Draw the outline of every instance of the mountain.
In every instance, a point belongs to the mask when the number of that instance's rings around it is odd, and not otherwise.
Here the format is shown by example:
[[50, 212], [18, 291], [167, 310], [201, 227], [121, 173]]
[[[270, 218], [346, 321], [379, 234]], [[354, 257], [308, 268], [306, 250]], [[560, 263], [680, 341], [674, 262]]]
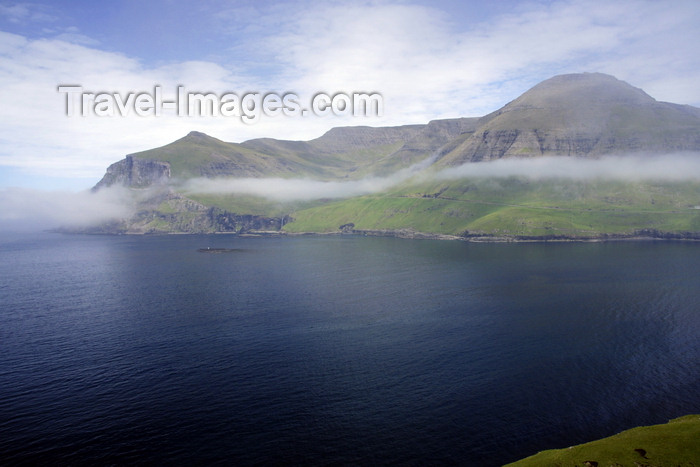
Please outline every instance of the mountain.
[[102, 180], [96, 185], [95, 190], [115, 184], [138, 188], [160, 183], [169, 178], [181, 180], [196, 177], [313, 177], [319, 179], [332, 179], [356, 177], [389, 169], [395, 169], [429, 155], [440, 146], [456, 136], [463, 126], [462, 122], [470, 119], [457, 119], [453, 121], [432, 122], [426, 125], [410, 125], [384, 128], [362, 127], [333, 128], [319, 138], [309, 141], [287, 141], [268, 138], [250, 140], [243, 143], [228, 143], [199, 132], [194, 131], [174, 142], [162, 147], [128, 155], [123, 160], [111, 165]]
[[327, 180], [359, 177], [370, 174], [385, 174], [406, 167], [430, 156], [436, 156], [438, 167], [513, 157], [532, 157], [551, 155], [586, 157], [647, 152], [660, 153], [700, 150], [700, 108], [656, 101], [643, 91], [611, 76], [599, 73], [583, 73], [556, 76], [537, 85], [500, 109], [481, 118], [464, 118], [432, 121], [427, 124], [380, 128], [366, 127], [335, 127], [312, 141], [288, 141], [264, 138], [238, 143], [228, 143], [196, 131], [166, 146], [129, 155], [111, 166], [96, 188], [119, 184], [127, 186], [142, 187], [170, 178], [185, 179], [195, 177], [313, 177]]
[[537, 85], [489, 116], [473, 135], [447, 154], [441, 163], [450, 165], [512, 157], [530, 157], [546, 155], [560, 155], [584, 157], [641, 152], [668, 152], [698, 150], [700, 146], [700, 119], [697, 108], [656, 101], [643, 91], [611, 76], [599, 73], [586, 73], [555, 76]]
[[700, 108], [656, 101], [645, 92], [611, 76], [599, 73], [559, 75], [540, 83], [500, 109], [483, 117], [436, 120], [424, 124], [377, 128], [364, 126], [333, 128], [320, 137], [309, 141], [289, 141], [264, 138], [231, 144], [195, 131], [168, 145], [133, 154], [111, 165], [93, 192], [118, 184], [139, 193], [134, 216], [100, 228], [105, 232], [201, 232], [269, 230], [302, 231], [426, 232], [464, 237], [572, 237], [631, 236], [646, 232], [655, 236], [672, 235], [686, 237], [700, 231], [697, 207], [700, 201], [697, 184], [632, 186], [628, 183], [600, 183], [593, 190], [590, 183], [548, 182], [536, 186], [528, 182], [504, 184], [470, 180], [405, 182], [400, 186], [371, 195], [338, 200], [272, 201], [251, 195], [209, 194], [183, 189], [183, 182], [191, 179], [250, 178], [298, 178], [337, 182], [362, 181], [368, 176], [390, 176], [410, 167], [434, 171], [472, 163], [504, 159], [555, 156], [595, 159], [614, 154], [660, 154], [700, 151]]

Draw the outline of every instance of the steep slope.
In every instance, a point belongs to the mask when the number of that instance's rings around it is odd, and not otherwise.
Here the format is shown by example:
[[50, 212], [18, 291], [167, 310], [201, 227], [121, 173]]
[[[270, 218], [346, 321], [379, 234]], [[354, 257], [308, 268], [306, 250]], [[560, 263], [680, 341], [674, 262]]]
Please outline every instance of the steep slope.
[[650, 237], [659, 238], [700, 238], [700, 184], [696, 182], [680, 182], [560, 179], [532, 180], [525, 177], [469, 178], [418, 183], [412, 182], [381, 193], [335, 201], [290, 213], [294, 221], [284, 226], [284, 230], [291, 233], [306, 232], [350, 232], [360, 234], [412, 236], [416, 233], [444, 235], [474, 240], [548, 240]]
[[[149, 161], [159, 165], [164, 164], [169, 167], [169, 171], [163, 171], [169, 178], [184, 179], [196, 177], [247, 177], [305, 175], [314, 170], [301, 160], [292, 156], [276, 157], [258, 152], [235, 143], [227, 143], [202, 133], [194, 131], [184, 137], [165, 146], [129, 155], [123, 160], [117, 163], [119, 167], [112, 166], [112, 171], [119, 173], [128, 171], [130, 166], [147, 167]], [[130, 186], [128, 177], [105, 178], [97, 186], [108, 186], [114, 183], [120, 183]], [[144, 173], [138, 186], [146, 186], [149, 179], [154, 183], [160, 180], [149, 176], [155, 173]]]
[[372, 167], [375, 162], [391, 155], [407, 141], [419, 134], [426, 125], [406, 125], [395, 127], [372, 127], [362, 126], [333, 128], [320, 137], [309, 141], [289, 141], [266, 138], [250, 140], [240, 144], [242, 146], [267, 155], [278, 157], [293, 157], [301, 160], [310, 167], [322, 168], [326, 178], [345, 178], [364, 175], [372, 171]]
[[[349, 127], [333, 128], [319, 138], [309, 141], [287, 141], [268, 138], [250, 140], [243, 143], [228, 143], [199, 132], [194, 131], [182, 138], [164, 146], [128, 155], [122, 160], [111, 165], [103, 178], [93, 189], [97, 189], [115, 184], [138, 188], [160, 183], [169, 178], [181, 180], [197, 177], [296, 177], [303, 176], [325, 179], [345, 178], [364, 175], [371, 172], [374, 163], [385, 160], [402, 147], [406, 141], [414, 140], [427, 125], [409, 125], [397, 127], [380, 128], [366, 127]], [[427, 152], [434, 148], [428, 147]]]
[[339, 179], [356, 178], [371, 174], [388, 174], [429, 157], [461, 136], [473, 134], [481, 119], [457, 119], [432, 121], [425, 125], [411, 125], [378, 128], [362, 126], [333, 128], [320, 137], [309, 141], [290, 141], [267, 138], [254, 139], [241, 143], [228, 143], [199, 132], [194, 131], [182, 138], [162, 147], [131, 154], [110, 166], [102, 180], [95, 186], [94, 190], [115, 184], [137, 188], [143, 188], [171, 178], [181, 180], [196, 177], [311, 177], [319, 179]]
[[666, 424], [638, 427], [619, 433], [613, 436], [584, 444], [556, 450], [543, 451], [533, 456], [507, 465], [511, 467], [524, 467], [549, 465], [554, 466], [609, 466], [609, 465], [670, 467], [675, 466], [693, 466], [700, 458], [700, 443], [697, 442], [700, 437], [700, 415], [689, 415], [668, 421]]
[[430, 157], [437, 159], [450, 151], [458, 144], [473, 134], [480, 124], [484, 122], [484, 118], [459, 118], [457, 119], [433, 120], [423, 127], [413, 138], [409, 139], [395, 152], [375, 162], [372, 166], [372, 172], [378, 175], [386, 175]]
[[104, 176], [92, 189], [93, 192], [114, 185], [125, 186], [135, 188], [142, 188], [156, 184], [164, 183], [171, 178], [171, 166], [169, 162], [156, 160], [145, 159], [138, 159], [130, 155], [124, 159], [113, 164], [108, 167]]
[[166, 146], [133, 154], [112, 165], [95, 188], [119, 184], [141, 188], [168, 178], [185, 179], [195, 177], [311, 177], [323, 180], [357, 178], [367, 175], [385, 175], [430, 157], [438, 159], [437, 166], [442, 167], [512, 157], [533, 157], [545, 155], [596, 157], [607, 154], [646, 153], [666, 153], [682, 151], [700, 151], [700, 109], [657, 101], [641, 90], [611, 76], [599, 73], [582, 73], [556, 76], [537, 85], [499, 110], [481, 118], [467, 118], [431, 121], [427, 124], [377, 128], [363, 126], [333, 128], [320, 137], [309, 141], [288, 141], [264, 138], [238, 143], [228, 143], [195, 131]]
[[[645, 92], [600, 72], [557, 76], [539, 84], [505, 106], [485, 117], [436, 120], [426, 124], [376, 128], [364, 126], [334, 128], [311, 141], [289, 141], [264, 138], [231, 144], [195, 131], [163, 147], [132, 154], [110, 166], [94, 191], [113, 185], [129, 186], [136, 195], [139, 212], [119, 224], [118, 232], [243, 232], [265, 227], [292, 232], [315, 231], [416, 231], [473, 238], [598, 238], [640, 236], [700, 238], [700, 186], [697, 182], [621, 181], [609, 182], [556, 180], [533, 184], [527, 177], [454, 179], [450, 181], [429, 181], [436, 170], [468, 163], [507, 158], [530, 158], [548, 155], [596, 158], [612, 154], [660, 154], [700, 150], [700, 108], [656, 101]], [[225, 194], [228, 190], [196, 191], [202, 184], [181, 182], [196, 178], [302, 178], [337, 184], [348, 181], [365, 186], [390, 186], [404, 179], [403, 184], [378, 193], [347, 199], [329, 199], [320, 193], [316, 199], [272, 200], [252, 195]], [[424, 160], [428, 171], [412, 181], [406, 181], [406, 171], [389, 183], [375, 184], [379, 177], [394, 174]]]
[[246, 141], [241, 146], [265, 154], [276, 156], [297, 157], [316, 167], [324, 167], [327, 173], [331, 173], [338, 178], [354, 178], [367, 175], [386, 175], [436, 155], [445, 153], [444, 147], [452, 148], [456, 143], [473, 134], [479, 124], [485, 121], [481, 118], [459, 118], [432, 121], [425, 125], [407, 125], [395, 127], [343, 127], [333, 128], [320, 137], [309, 141], [288, 141], [265, 138]]
[[486, 117], [487, 122], [480, 126], [472, 136], [457, 146], [440, 161], [441, 165], [453, 165], [511, 157], [529, 157], [545, 155], [557, 155], [592, 157], [608, 154], [700, 150], [700, 121], [698, 110], [692, 107], [659, 102], [640, 90], [611, 76], [599, 73], [582, 73], [556, 76], [537, 85], [499, 110]]

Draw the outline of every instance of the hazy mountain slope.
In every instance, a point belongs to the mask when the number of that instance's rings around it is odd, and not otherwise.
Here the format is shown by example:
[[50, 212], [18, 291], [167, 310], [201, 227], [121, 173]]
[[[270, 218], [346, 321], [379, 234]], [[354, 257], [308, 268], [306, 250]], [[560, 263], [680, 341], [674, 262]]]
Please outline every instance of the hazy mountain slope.
[[405, 141], [397, 151], [375, 162], [371, 167], [373, 173], [380, 175], [386, 175], [408, 166], [415, 164], [430, 157], [437, 159], [451, 150], [457, 144], [472, 135], [484, 120], [483, 118], [460, 118], [456, 119], [434, 120], [425, 125], [414, 137]]
[[262, 153], [235, 143], [227, 143], [202, 133], [193, 131], [184, 137], [165, 146], [133, 154], [127, 157], [143, 161], [147, 160], [164, 162], [170, 165], [170, 177], [178, 179], [184, 179], [196, 177], [221, 177], [232, 176], [239, 177], [286, 176], [319, 172], [321, 170], [310, 166], [297, 157], [290, 155], [283, 157], [278, 157]]
[[355, 178], [371, 174], [388, 174], [429, 157], [461, 135], [474, 133], [478, 119], [435, 120], [426, 125], [410, 125], [384, 128], [362, 127], [347, 127], [333, 128], [320, 137], [309, 141], [290, 141], [265, 138], [250, 140], [243, 143], [228, 143], [199, 132], [192, 132], [180, 139], [165, 146], [132, 154], [109, 167], [104, 178], [97, 184], [96, 189], [116, 184], [140, 188], [171, 178], [180, 180], [198, 177], [311, 177], [319, 179], [334, 179]]
[[[484, 117], [437, 120], [421, 125], [376, 128], [364, 126], [335, 128], [311, 141], [288, 141], [265, 138], [230, 144], [195, 131], [163, 147], [132, 154], [110, 166], [94, 190], [120, 184], [139, 192], [138, 211], [132, 219], [123, 220], [119, 232], [173, 232], [250, 231], [263, 224], [291, 232], [320, 231], [357, 230], [407, 230], [463, 236], [600, 238], [608, 235], [631, 236], [647, 233], [658, 236], [690, 237], [700, 230], [700, 185], [696, 182], [582, 181], [548, 179], [534, 183], [526, 177], [468, 179], [462, 176], [449, 182], [427, 182], [439, 169], [495, 159], [540, 157], [546, 155], [594, 158], [614, 154], [662, 154], [700, 150], [700, 108], [657, 101], [642, 91], [603, 73], [561, 75], [542, 82], [502, 108]], [[270, 200], [259, 195], [275, 187], [256, 183], [257, 191], [234, 195], [228, 181], [190, 183], [192, 178], [268, 178], [305, 179], [295, 184], [298, 198]], [[407, 168], [423, 160], [426, 170], [422, 177], [406, 183]], [[299, 187], [316, 190], [314, 196], [298, 196]], [[329, 182], [336, 195], [326, 195], [323, 185]], [[376, 194], [350, 198], [350, 193], [372, 193]], [[381, 186], [382, 191], [356, 187]], [[241, 216], [256, 215], [255, 223]]]
[[398, 127], [381, 128], [363, 127], [345, 127], [332, 129], [319, 138], [309, 141], [287, 141], [268, 138], [251, 140], [243, 143], [228, 143], [199, 132], [191, 132], [182, 138], [164, 146], [128, 155], [125, 159], [110, 166], [104, 178], [97, 184], [96, 189], [114, 184], [136, 187], [144, 187], [171, 178], [180, 180], [198, 177], [298, 177], [303, 176], [324, 179], [344, 178], [370, 173], [372, 164], [384, 160], [418, 135], [427, 125], [409, 125]]
[[507, 157], [528, 157], [545, 155], [594, 156], [643, 152], [668, 152], [700, 149], [700, 126], [699, 109], [656, 101], [641, 90], [611, 76], [598, 73], [584, 73], [557, 76], [540, 83], [499, 110], [468, 139], [456, 147], [440, 161], [440, 165], [457, 165], [467, 162], [485, 161]]
[[425, 125], [405, 125], [407, 126], [373, 128], [365, 126], [333, 128], [320, 137], [306, 142], [278, 140], [267, 138], [245, 141], [241, 146], [252, 149], [261, 153], [278, 157], [295, 157], [302, 160], [311, 167], [323, 167], [328, 177], [342, 178], [363, 175], [372, 172], [372, 164], [390, 155], [402, 146], [404, 142], [413, 138], [422, 131]]
[[320, 137], [309, 141], [288, 141], [265, 138], [238, 143], [228, 143], [195, 131], [166, 146], [133, 154], [110, 167], [105, 177], [96, 188], [113, 184], [142, 187], [165, 178], [185, 179], [195, 177], [312, 177], [320, 179], [356, 178], [371, 174], [386, 175], [431, 157], [438, 159], [437, 166], [446, 166], [511, 157], [532, 157], [546, 155], [597, 157], [602, 155], [653, 152], [700, 151], [700, 109], [657, 101], [639, 89], [608, 75], [597, 73], [585, 73], [556, 76], [539, 84], [502, 108], [484, 117], [438, 120], [426, 124], [376, 128], [363, 126], [333, 128]]

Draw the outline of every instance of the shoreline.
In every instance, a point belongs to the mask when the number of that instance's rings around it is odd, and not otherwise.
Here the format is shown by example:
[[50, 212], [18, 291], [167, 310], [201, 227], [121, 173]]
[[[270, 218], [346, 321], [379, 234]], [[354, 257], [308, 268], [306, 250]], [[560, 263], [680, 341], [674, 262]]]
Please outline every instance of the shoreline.
[[312, 232], [288, 233], [282, 234], [291, 236], [298, 235], [344, 235], [367, 236], [412, 239], [459, 241], [473, 243], [595, 243], [618, 241], [687, 241], [696, 242], [700, 241], [700, 233], [690, 232], [679, 234], [659, 232], [652, 232], [640, 231], [633, 234], [606, 234], [594, 237], [573, 237], [557, 235], [537, 236], [502, 236], [475, 234], [460, 236], [454, 235], [420, 232], [407, 229], [391, 230], [371, 230], [355, 229], [357, 230], [320, 233]]
[[280, 237], [322, 236], [366, 236], [426, 240], [459, 241], [473, 243], [595, 243], [629, 241], [669, 241], [700, 242], [700, 232], [689, 232], [675, 233], [644, 229], [636, 231], [631, 234], [603, 234], [599, 236], [580, 237], [561, 235], [527, 236], [515, 236], [476, 234], [456, 235], [422, 232], [409, 229], [362, 229], [342, 230], [327, 232], [291, 232], [271, 230], [251, 230], [243, 232], [106, 232], [72, 231], [68, 229], [53, 229], [48, 232], [68, 234], [130, 236], [205, 235], [228, 235], [245, 238]]

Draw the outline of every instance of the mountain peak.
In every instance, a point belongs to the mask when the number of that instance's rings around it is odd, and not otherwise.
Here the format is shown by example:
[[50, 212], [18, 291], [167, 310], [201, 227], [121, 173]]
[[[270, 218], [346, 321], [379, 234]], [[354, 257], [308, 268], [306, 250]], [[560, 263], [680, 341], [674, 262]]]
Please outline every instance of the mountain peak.
[[185, 140], [196, 141], [217, 140], [213, 137], [206, 134], [202, 132], [196, 131], [191, 131], [183, 138], [181, 139]]
[[623, 103], [637, 105], [650, 104], [657, 101], [640, 89], [634, 87], [624, 81], [618, 79], [613, 76], [601, 73], [576, 73], [570, 74], [557, 75], [538, 84], [507, 105], [506, 108], [535, 105], [539, 107], [550, 106], [563, 106], [590, 105], [594, 103], [609, 105], [611, 103]]
[[672, 104], [659, 102], [641, 90], [610, 75], [599, 73], [579, 73], [554, 76], [538, 84], [502, 108], [486, 117], [487, 121], [469, 138], [455, 148], [442, 160], [440, 164], [453, 165], [511, 157], [533, 157], [545, 155], [558, 155], [584, 157], [594, 157], [607, 154], [696, 150], [700, 141], [700, 120], [697, 113]]
[[[241, 143], [228, 143], [198, 131], [191, 131], [185, 136], [165, 146], [133, 154], [109, 170], [100, 186], [116, 183], [140, 187], [163, 178], [309, 176], [325, 179], [357, 178], [367, 174], [386, 174], [431, 157], [438, 157], [437, 166], [446, 166], [511, 157], [570, 156], [595, 158], [605, 154], [662, 153], [700, 150], [700, 109], [657, 101], [643, 91], [610, 75], [599, 73], [576, 73], [555, 76], [536, 85], [500, 109], [480, 118], [438, 120], [425, 124], [390, 127], [351, 126], [333, 128], [320, 137], [309, 141], [293, 141], [257, 139]], [[155, 161], [152, 166], [142, 161]]]

